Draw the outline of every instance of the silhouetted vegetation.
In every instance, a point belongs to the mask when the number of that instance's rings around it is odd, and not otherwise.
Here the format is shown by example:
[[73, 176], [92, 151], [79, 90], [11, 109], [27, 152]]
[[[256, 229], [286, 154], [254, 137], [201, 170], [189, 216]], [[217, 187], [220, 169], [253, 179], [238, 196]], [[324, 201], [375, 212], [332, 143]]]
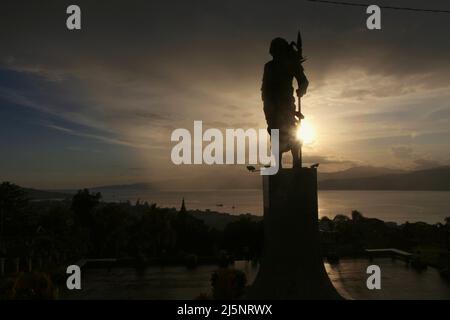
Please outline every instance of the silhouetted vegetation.
[[[236, 259], [258, 259], [262, 251], [263, 239], [263, 221], [247, 215], [230, 222], [222, 229], [216, 229], [195, 217], [184, 206], [179, 210], [158, 207], [154, 204], [136, 202], [110, 203], [101, 202], [101, 193], [92, 193], [85, 189], [77, 192], [72, 199], [57, 201], [30, 201], [24, 189], [7, 182], [0, 184], [0, 255], [4, 276], [0, 278], [0, 291], [10, 297], [29, 297], [31, 293], [26, 291], [27, 283], [43, 290], [33, 291], [36, 298], [53, 295], [53, 288], [65, 283], [65, 268], [81, 259], [92, 258], [114, 258], [128, 261], [137, 267], [152, 264], [183, 264], [191, 269], [202, 263], [216, 263], [222, 267]], [[358, 211], [353, 211], [350, 217], [338, 214], [332, 219], [325, 217], [319, 220], [324, 254], [331, 259], [341, 256], [356, 256], [362, 254], [366, 248], [396, 248], [411, 252], [425, 262], [442, 270], [444, 275], [450, 273], [450, 217], [442, 223], [432, 225], [421, 222], [398, 224], [365, 217]], [[241, 280], [239, 275], [222, 275], [236, 277], [236, 287], [220, 289], [220, 296], [235, 297], [240, 295]], [[218, 273], [214, 279], [216, 285], [222, 278]]]
[[211, 281], [213, 298], [219, 300], [224, 300], [237, 299], [243, 296], [245, 288], [247, 281], [245, 273], [239, 270], [229, 269], [225, 269], [221, 268], [212, 274]]
[[[260, 252], [261, 236], [261, 222], [257, 222], [245, 217], [232, 223], [222, 231], [210, 227], [201, 220], [194, 217], [183, 206], [180, 211], [158, 207], [154, 204], [142, 203], [102, 203], [100, 193], [92, 193], [86, 189], [78, 191], [71, 200], [55, 201], [29, 201], [23, 188], [4, 182], [0, 187], [0, 211], [1, 215], [0, 258], [5, 258], [4, 268], [5, 273], [14, 274], [25, 271], [44, 271], [52, 275], [52, 280], [65, 272], [65, 267], [84, 258], [106, 258], [127, 259], [137, 265], [155, 263], [183, 263], [189, 267], [194, 267], [201, 262], [216, 262], [224, 265], [236, 258], [253, 258]], [[10, 292], [15, 284], [9, 283]]]
[[355, 256], [363, 254], [365, 249], [392, 248], [400, 249], [412, 253], [416, 257], [430, 265], [434, 266], [440, 269], [450, 268], [450, 219], [446, 218], [444, 224], [440, 223], [432, 225], [422, 222], [409, 223], [399, 224], [391, 222], [384, 222], [378, 219], [364, 217], [358, 210], [351, 213], [351, 218], [340, 214], [336, 215], [333, 220], [326, 217], [320, 219], [319, 224], [321, 231], [324, 255]]

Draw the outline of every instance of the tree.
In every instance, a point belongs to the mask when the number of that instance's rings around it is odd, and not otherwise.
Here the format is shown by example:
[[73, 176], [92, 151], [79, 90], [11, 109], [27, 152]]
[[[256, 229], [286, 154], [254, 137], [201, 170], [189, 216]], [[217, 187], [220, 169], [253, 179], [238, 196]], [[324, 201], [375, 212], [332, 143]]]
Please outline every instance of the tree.
[[336, 224], [344, 224], [349, 222], [347, 221], [351, 220], [346, 216], [342, 214], [338, 214], [334, 217], [333, 222]]
[[76, 222], [80, 225], [84, 227], [91, 227], [93, 220], [92, 211], [100, 202], [101, 197], [101, 193], [97, 192], [98, 193], [90, 193], [89, 189], [84, 189], [78, 191], [76, 195], [73, 197], [72, 202], [71, 208], [75, 215]]
[[360, 212], [356, 210], [352, 210], [351, 214], [352, 216], [352, 220], [355, 222], [359, 222], [363, 220], [364, 218], [361, 212]]
[[241, 216], [238, 221], [231, 222], [226, 226], [223, 232], [223, 246], [232, 253], [240, 258], [253, 258], [259, 255], [262, 249], [263, 237], [263, 228], [262, 221], [253, 221], [249, 216]]
[[212, 273], [211, 278], [212, 292], [214, 299], [219, 300], [239, 299], [243, 295], [247, 281], [245, 273], [239, 270], [233, 269], [220, 269]]
[[450, 217], [447, 217], [443, 220], [445, 221], [445, 225], [450, 227]]
[[[0, 186], [0, 250], [2, 250], [5, 233], [7, 231], [10, 233], [18, 232], [18, 231], [16, 223], [20, 222], [21, 218], [19, 215], [24, 213], [25, 209], [28, 204], [28, 200], [26, 197], [26, 193], [24, 189], [14, 184], [7, 182], [3, 182]], [[8, 227], [5, 225], [8, 224]]]

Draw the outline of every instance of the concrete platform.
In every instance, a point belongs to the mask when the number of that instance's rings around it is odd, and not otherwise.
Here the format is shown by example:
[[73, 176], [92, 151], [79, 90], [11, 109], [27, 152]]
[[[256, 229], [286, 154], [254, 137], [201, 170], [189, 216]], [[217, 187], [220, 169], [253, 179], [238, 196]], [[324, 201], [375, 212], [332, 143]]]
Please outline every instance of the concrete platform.
[[264, 201], [264, 250], [260, 269], [254, 283], [248, 290], [246, 298], [251, 299], [342, 299], [333, 286], [324, 268], [320, 247], [318, 223], [317, 182], [317, 170], [313, 168], [298, 168], [296, 169], [281, 169], [276, 175], [263, 177]]

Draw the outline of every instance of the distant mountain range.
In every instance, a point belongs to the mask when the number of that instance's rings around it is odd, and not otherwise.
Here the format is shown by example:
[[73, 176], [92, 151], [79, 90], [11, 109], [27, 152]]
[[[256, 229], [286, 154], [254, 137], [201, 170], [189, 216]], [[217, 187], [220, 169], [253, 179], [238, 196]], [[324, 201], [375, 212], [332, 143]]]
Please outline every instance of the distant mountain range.
[[379, 176], [383, 175], [400, 174], [411, 172], [405, 170], [385, 168], [384, 167], [362, 166], [354, 167], [342, 171], [332, 172], [321, 172], [319, 167], [318, 179], [319, 181], [328, 180], [348, 179], [365, 178]]
[[89, 188], [92, 191], [98, 192], [107, 191], [113, 191], [117, 190], [128, 191], [135, 191], [150, 190], [154, 190], [159, 189], [152, 183], [136, 183], [132, 184], [112, 185], [103, 186], [100, 186]]
[[422, 190], [445, 191], [450, 191], [450, 166], [446, 166], [431, 169], [400, 173], [384, 174], [371, 177], [364, 177], [349, 179], [350, 178], [336, 179], [329, 179], [318, 181], [319, 189], [326, 190]]
[[[442, 191], [450, 191], [450, 166], [439, 167], [425, 170], [409, 171], [377, 167], [363, 166], [365, 167], [355, 167], [338, 172], [324, 173], [318, 172], [318, 186], [320, 190], [419, 190]], [[159, 182], [102, 186], [88, 188], [92, 191], [99, 192], [122, 192], [172, 190], [175, 185], [177, 190], [186, 190], [215, 189], [219, 190], [242, 189], [262, 189], [261, 175], [248, 173], [242, 174], [242, 170], [237, 176], [235, 171], [228, 175], [220, 175], [214, 179], [205, 176], [195, 178], [195, 185], [190, 181], [185, 181], [176, 179]], [[57, 200], [70, 198], [77, 190], [41, 190], [26, 188], [27, 196], [34, 200]]]
[[[450, 166], [439, 167], [425, 170], [411, 171], [379, 167], [365, 166], [360, 166], [337, 172], [322, 173], [319, 168], [318, 181], [319, 189], [326, 190], [450, 190]], [[98, 192], [115, 190], [119, 191], [170, 190], [175, 188], [178, 190], [188, 190], [215, 189], [219, 190], [236, 189], [262, 189], [261, 176], [256, 173], [252, 174], [241, 170], [240, 171], [234, 170], [227, 174], [217, 173], [214, 179], [207, 175], [195, 176], [195, 184], [190, 180], [177, 179], [162, 181], [157, 181], [150, 183], [142, 183], [96, 187], [90, 189]]]
[[23, 188], [26, 194], [27, 198], [28, 198], [32, 200], [62, 200], [67, 199], [72, 197], [73, 195], [69, 193], [60, 192], [56, 191], [50, 191], [40, 190], [29, 188]]
[[[91, 189], [98, 192], [107, 191], [126, 191], [171, 190], [175, 189], [180, 190], [198, 190], [215, 189], [219, 190], [244, 189], [262, 189], [262, 179], [259, 173], [250, 173], [243, 167], [229, 167], [223, 170], [216, 170], [213, 172], [204, 173], [196, 175], [193, 179], [181, 178], [176, 178], [159, 181], [155, 181], [148, 183], [138, 183], [123, 185], [116, 185], [92, 187]], [[394, 174], [407, 173], [408, 171], [380, 167], [364, 166], [360, 166], [337, 172], [322, 173], [319, 168], [318, 181], [329, 180], [344, 179], [363, 178], [389, 174]]]

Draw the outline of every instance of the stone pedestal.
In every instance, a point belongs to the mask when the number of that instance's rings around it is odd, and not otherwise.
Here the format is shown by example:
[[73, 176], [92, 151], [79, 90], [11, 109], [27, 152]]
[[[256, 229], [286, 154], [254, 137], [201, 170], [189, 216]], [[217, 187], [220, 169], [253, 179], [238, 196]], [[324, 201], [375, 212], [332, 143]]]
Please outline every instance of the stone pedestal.
[[5, 269], [6, 259], [4, 258], [0, 258], [0, 276], [3, 276], [5, 273]]
[[15, 258], [14, 260], [15, 268], [15, 272], [18, 273], [20, 272], [20, 258]]
[[281, 169], [276, 175], [263, 177], [264, 201], [264, 249], [259, 272], [253, 284], [249, 289], [247, 295], [247, 299], [341, 299], [328, 277], [323, 264], [320, 247], [318, 223], [317, 178], [317, 169], [309, 168], [298, 168], [296, 169]]
[[30, 257], [29, 256], [27, 260], [28, 272], [32, 272], [33, 267], [32, 265], [33, 259]]

